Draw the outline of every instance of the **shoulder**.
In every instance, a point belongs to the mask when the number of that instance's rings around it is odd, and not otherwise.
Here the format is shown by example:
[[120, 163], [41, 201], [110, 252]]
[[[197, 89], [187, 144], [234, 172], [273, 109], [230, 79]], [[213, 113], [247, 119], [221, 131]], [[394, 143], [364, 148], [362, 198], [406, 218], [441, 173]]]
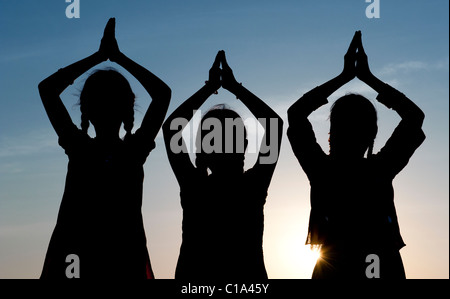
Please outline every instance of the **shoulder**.
[[265, 181], [262, 173], [257, 171], [256, 172], [253, 168], [244, 172], [242, 185], [243, 183], [243, 189], [246, 189], [248, 193], [252, 194], [253, 197], [258, 198], [264, 198], [264, 202], [268, 194], [268, 190], [271, 183], [267, 184], [263, 183]]
[[91, 143], [93, 139], [86, 133], [77, 128], [74, 124], [62, 130], [59, 136], [58, 141], [59, 145], [65, 150], [68, 155], [76, 151], [86, 147], [86, 144]]
[[152, 150], [156, 147], [156, 144], [154, 140], [146, 137], [139, 128], [134, 134], [132, 134], [126, 135], [124, 139], [124, 143], [133, 150], [134, 150], [136, 154], [144, 155], [146, 158]]

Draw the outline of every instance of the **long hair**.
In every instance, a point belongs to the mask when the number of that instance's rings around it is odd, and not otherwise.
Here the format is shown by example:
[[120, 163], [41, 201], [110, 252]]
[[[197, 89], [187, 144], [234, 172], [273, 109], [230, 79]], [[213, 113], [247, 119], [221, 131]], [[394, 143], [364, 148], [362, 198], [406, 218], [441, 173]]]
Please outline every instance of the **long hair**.
[[123, 123], [126, 134], [125, 138], [130, 135], [134, 125], [134, 110], [135, 96], [126, 78], [114, 69], [110, 68], [109, 69], [97, 70], [88, 77], [81, 92], [79, 102], [81, 113], [81, 128], [83, 132], [87, 133], [92, 116], [96, 113], [101, 113], [102, 109], [106, 105], [114, 105], [115, 110]]
[[[220, 104], [212, 107], [201, 119], [196, 138], [196, 155], [195, 164], [198, 169], [206, 173], [212, 161], [213, 157], [210, 153], [206, 153], [203, 148], [203, 138], [211, 131], [203, 128], [203, 124], [207, 119], [214, 118], [221, 122], [222, 129], [222, 151], [226, 147], [225, 142], [233, 142], [234, 149], [238, 147], [236, 144], [242, 140], [239, 139], [243, 136], [244, 151], [247, 145], [247, 132], [243, 121], [240, 115], [236, 112], [228, 107], [224, 104]], [[233, 135], [229, 136], [226, 136], [226, 119], [232, 120], [236, 126], [233, 131]], [[241, 152], [240, 155], [244, 160], [244, 152]], [[239, 127], [243, 129], [243, 135], [239, 134], [242, 132]], [[233, 140], [226, 138], [232, 136]]]
[[[371, 157], [373, 153], [374, 142], [378, 131], [377, 120], [377, 112], [373, 104], [368, 99], [361, 95], [355, 94], [348, 94], [338, 99], [332, 106], [330, 113], [330, 155], [334, 150], [333, 146], [337, 136], [344, 136], [358, 140], [367, 151], [367, 156]], [[353, 134], [353, 136], [348, 135]]]

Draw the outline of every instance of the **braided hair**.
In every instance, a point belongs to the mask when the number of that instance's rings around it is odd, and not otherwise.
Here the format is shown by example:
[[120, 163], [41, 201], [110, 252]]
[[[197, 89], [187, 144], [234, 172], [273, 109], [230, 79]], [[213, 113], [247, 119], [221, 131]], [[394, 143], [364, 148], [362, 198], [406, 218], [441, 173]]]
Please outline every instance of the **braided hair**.
[[367, 157], [370, 158], [373, 154], [374, 142], [378, 131], [377, 120], [377, 112], [373, 104], [368, 99], [361, 95], [355, 94], [347, 94], [337, 100], [332, 106], [330, 114], [330, 121], [331, 125], [330, 132], [330, 154], [332, 154], [335, 149], [333, 145], [336, 139], [335, 136], [338, 135], [350, 134], [349, 131], [355, 135], [347, 137], [356, 138], [367, 151]]
[[[222, 129], [225, 130], [225, 119], [232, 119], [242, 123], [244, 142], [244, 148], [247, 144], [247, 134], [245, 126], [243, 121], [239, 114], [224, 104], [220, 104], [212, 107], [202, 118], [197, 132], [196, 141], [196, 149], [197, 147], [196, 155], [195, 164], [198, 170], [207, 173], [207, 171], [213, 158], [210, 154], [204, 152], [202, 146], [203, 138], [210, 130], [203, 130], [203, 124], [206, 119], [211, 118], [215, 118], [219, 120], [222, 124]], [[233, 137], [236, 143], [236, 138], [238, 138], [243, 135], [241, 135], [236, 131]], [[246, 158], [242, 152], [242, 159]], [[224, 137], [226, 132], [222, 131]], [[225, 145], [223, 142], [222, 146], [224, 149]]]
[[102, 108], [106, 105], [114, 105], [114, 110], [120, 118], [124, 126], [126, 132], [125, 139], [131, 135], [134, 124], [134, 110], [135, 96], [131, 89], [130, 85], [124, 76], [114, 69], [98, 70], [91, 74], [86, 81], [80, 95], [79, 103], [81, 112], [81, 130], [87, 134], [92, 118], [96, 113], [102, 113]]

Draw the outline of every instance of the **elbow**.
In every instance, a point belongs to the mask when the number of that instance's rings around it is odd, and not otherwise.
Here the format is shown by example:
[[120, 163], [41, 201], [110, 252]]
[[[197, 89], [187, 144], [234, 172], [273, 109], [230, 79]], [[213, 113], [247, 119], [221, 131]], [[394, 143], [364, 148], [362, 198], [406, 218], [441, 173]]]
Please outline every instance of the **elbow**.
[[172, 91], [170, 87], [168, 85], [164, 84], [161, 88], [159, 94], [161, 99], [167, 102], [171, 102], [170, 101], [172, 95]]
[[292, 105], [288, 110], [287, 112], [287, 116], [288, 124], [290, 124], [294, 123], [296, 118], [298, 118], [299, 114], [295, 111], [295, 108], [294, 110]]
[[46, 79], [42, 81], [38, 84], [38, 88], [39, 94], [40, 96], [42, 101], [45, 101], [52, 93], [50, 88], [49, 87], [48, 81]]
[[284, 126], [284, 121], [280, 118], [278, 119], [278, 123], [279, 131], [283, 132], [282, 131]]
[[170, 102], [172, 94], [172, 92], [170, 88], [170, 87], [167, 86], [164, 90], [163, 94], [163, 98], [168, 102]]
[[58, 92], [54, 85], [53, 85], [51, 81], [49, 81], [49, 78], [46, 78], [38, 84], [39, 95], [40, 93], [41, 97], [46, 96], [57, 96], [62, 92]]
[[48, 88], [47, 85], [48, 85], [46, 79], [42, 81], [38, 84], [38, 89], [40, 94], [44, 93], [46, 92]]
[[279, 137], [279, 142], [281, 142], [283, 134], [284, 126], [284, 122], [281, 118], [279, 121], [278, 131]]
[[162, 127], [163, 135], [166, 136], [169, 134], [170, 129], [170, 125], [171, 121], [170, 117], [163, 123]]
[[292, 106], [288, 108], [287, 112], [288, 124], [292, 118], [294, 113], [293, 112]]
[[170, 102], [172, 93], [171, 89], [167, 86], [163, 87], [165, 88], [162, 88], [156, 93], [152, 96], [152, 100], [158, 102], [161, 106], [163, 103], [167, 105], [168, 108]]
[[424, 112], [420, 109], [416, 109], [414, 112], [413, 116], [410, 116], [413, 123], [418, 127], [422, 127], [425, 117], [425, 116]]
[[290, 106], [287, 111], [288, 120], [290, 118], [291, 118], [294, 113], [294, 111], [293, 106]]
[[170, 144], [170, 140], [171, 140], [173, 135], [170, 129], [170, 122], [167, 121], [163, 124], [162, 129], [164, 143], [167, 145]]
[[421, 125], [421, 127], [425, 119], [425, 113], [421, 110], [419, 110], [418, 115], [417, 117], [420, 122]]
[[174, 135], [173, 134], [172, 123], [174, 119], [173, 115], [170, 115], [164, 122], [162, 126], [162, 131], [164, 136]]

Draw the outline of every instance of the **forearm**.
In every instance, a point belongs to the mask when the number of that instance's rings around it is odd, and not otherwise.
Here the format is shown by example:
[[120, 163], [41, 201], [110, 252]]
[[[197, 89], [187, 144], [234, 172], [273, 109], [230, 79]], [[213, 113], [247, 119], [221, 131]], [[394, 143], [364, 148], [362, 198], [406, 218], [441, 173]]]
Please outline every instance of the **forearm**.
[[159, 78], [151, 72], [129, 58], [125, 54], [121, 53], [115, 58], [115, 62], [121, 66], [125, 69], [139, 81], [149, 94], [154, 101], [160, 101], [158, 100], [166, 101], [170, 100], [171, 94], [171, 89]]
[[322, 106], [328, 103], [328, 101], [326, 97], [322, 95], [320, 88], [316, 87], [310, 91], [305, 94], [299, 99], [287, 110], [288, 120], [290, 124], [296, 121], [300, 118], [306, 118], [313, 112]]
[[234, 87], [228, 90], [233, 93], [250, 111], [257, 119], [273, 119], [278, 118], [281, 122], [281, 119], [277, 113], [269, 106], [263, 101], [242, 85], [237, 83]]
[[328, 103], [327, 98], [337, 90], [347, 83], [348, 83], [348, 79], [341, 74], [334, 78], [304, 94], [303, 96], [288, 109], [288, 118], [290, 122], [295, 118], [300, 117], [308, 117], [311, 113], [319, 108], [324, 105]]
[[59, 95], [80, 76], [91, 68], [100, 63], [106, 60], [99, 52], [93, 54], [58, 71], [42, 81], [39, 85], [39, 89], [41, 93], [45, 93], [50, 94]]
[[387, 107], [396, 111], [404, 121], [417, 123], [421, 126], [424, 118], [424, 114], [421, 109], [402, 93], [389, 85], [385, 83], [371, 73], [365, 78], [364, 77], [364, 82], [378, 93], [377, 100], [383, 104]]
[[[215, 91], [214, 87], [206, 84], [201, 88], [197, 92], [184, 102], [168, 117], [163, 126], [163, 130], [165, 131], [165, 134], [168, 134], [170, 130], [170, 125], [173, 120], [179, 118], [185, 119], [189, 121], [193, 116], [195, 111], [199, 109], [200, 107]], [[173, 132], [174, 135], [177, 132]]]
[[321, 85], [317, 87], [317, 93], [318, 93], [323, 97], [327, 98], [336, 91], [344, 85], [348, 83], [350, 81], [342, 74], [341, 74]]
[[379, 90], [376, 90], [379, 94], [376, 99], [387, 107], [394, 110], [399, 114], [403, 121], [407, 122], [411, 124], [415, 124], [421, 127], [425, 116], [422, 110], [418, 106], [402, 93], [394, 88], [388, 85], [389, 84], [382, 83]]

